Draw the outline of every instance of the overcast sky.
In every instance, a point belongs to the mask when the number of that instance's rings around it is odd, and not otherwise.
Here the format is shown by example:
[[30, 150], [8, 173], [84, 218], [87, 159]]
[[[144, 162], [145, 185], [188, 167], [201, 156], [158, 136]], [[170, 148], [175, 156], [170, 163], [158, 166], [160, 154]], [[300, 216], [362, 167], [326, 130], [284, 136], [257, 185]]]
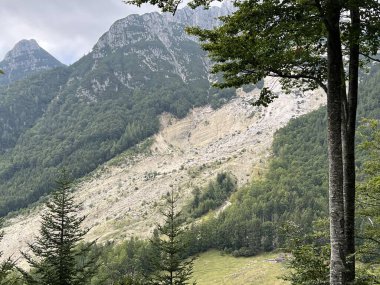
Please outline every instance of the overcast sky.
[[10, 50], [20, 39], [35, 39], [39, 45], [65, 64], [71, 64], [90, 51], [93, 46], [101, 35], [108, 30], [113, 22], [130, 14], [136, 13], [140, 14], [157, 10], [151, 6], [145, 6], [141, 8], [124, 4], [121, 0], [0, 0], [0, 62], [4, 57], [6, 52]]

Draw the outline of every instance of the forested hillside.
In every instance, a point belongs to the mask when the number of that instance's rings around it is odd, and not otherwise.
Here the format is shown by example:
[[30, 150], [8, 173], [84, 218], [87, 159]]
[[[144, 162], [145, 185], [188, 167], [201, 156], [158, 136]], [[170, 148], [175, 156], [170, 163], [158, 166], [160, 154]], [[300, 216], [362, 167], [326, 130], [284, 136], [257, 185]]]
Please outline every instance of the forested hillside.
[[[63, 1], [36, 13], [40, 16], [30, 21], [29, 16], [38, 5], [30, 4], [23, 17], [11, 12], [16, 7], [4, 5], [3, 19], [12, 15], [17, 21], [6, 30], [16, 34], [28, 22], [38, 24], [43, 45], [57, 51], [58, 57], [72, 60], [64, 41], [46, 41], [43, 35], [55, 36], [67, 29], [70, 35], [68, 40], [83, 57], [66, 67], [32, 40], [20, 40], [0, 63], [0, 284], [29, 285], [177, 285], [214, 284], [369, 285], [378, 284], [380, 272], [380, 60], [380, 4], [378, 0], [308, 1], [246, 0], [238, 1], [222, 0], [215, 7], [213, 1], [121, 0], [128, 5], [127, 17], [114, 22], [89, 51], [84, 35], [97, 30], [93, 21], [79, 37], [76, 32], [89, 18], [103, 23], [109, 10], [99, 7], [102, 17], [93, 17], [88, 5], [74, 0], [68, 7], [77, 9], [62, 9]], [[64, 29], [45, 16], [58, 9], [76, 13], [62, 16]], [[163, 13], [131, 14], [131, 4], [140, 7], [148, 3]], [[283, 279], [276, 283], [275, 276]]]
[[[328, 211], [328, 174], [327, 153], [326, 110], [324, 106], [316, 111], [290, 121], [288, 125], [276, 133], [273, 144], [273, 157], [264, 178], [253, 182], [236, 193], [232, 198], [232, 205], [220, 215], [192, 228], [188, 235], [189, 240], [195, 247], [189, 249], [191, 254], [214, 248], [231, 252], [238, 256], [243, 255], [253, 255], [259, 252], [272, 250], [284, 246], [284, 237], [279, 229], [287, 222], [293, 222], [300, 226], [305, 233], [312, 231], [312, 222], [319, 218], [327, 217]], [[358, 109], [358, 118], [380, 118], [380, 103], [379, 99], [380, 81], [380, 72], [376, 65], [368, 75], [363, 76], [360, 86], [360, 101]], [[358, 151], [357, 165], [364, 159]]]
[[[204, 53], [196, 42], [184, 32], [185, 22], [192, 17], [175, 18], [155, 13], [142, 15], [132, 15], [115, 23], [99, 40], [90, 53], [71, 66], [37, 74], [15, 83], [9, 87], [0, 89], [0, 120], [1, 124], [0, 153], [0, 192], [3, 197], [0, 204], [0, 214], [3, 215], [37, 200], [51, 189], [58, 169], [65, 168], [75, 177], [80, 177], [94, 169], [99, 165], [158, 131], [159, 127], [158, 116], [164, 112], [169, 112], [180, 119], [192, 108], [207, 104], [217, 108], [236, 93], [232, 90], [218, 90], [211, 88], [208, 76], [208, 61]], [[218, 7], [209, 12], [210, 19], [216, 13], [222, 13]], [[205, 21], [208, 25], [216, 23], [214, 21]]]
[[[218, 174], [216, 179], [203, 188], [195, 188], [193, 192], [194, 196], [182, 213], [184, 223], [190, 223], [199, 217], [198, 213], [207, 214], [205, 218], [198, 220], [185, 232], [182, 241], [188, 246], [182, 257], [187, 257], [212, 249], [217, 249], [235, 256], [252, 256], [264, 252], [285, 247], [286, 237], [280, 228], [286, 223], [292, 222], [300, 226], [303, 232], [289, 233], [292, 235], [310, 233], [314, 220], [327, 217], [327, 181], [328, 177], [326, 147], [326, 108], [322, 107], [316, 111], [292, 120], [289, 124], [276, 133], [273, 144], [273, 156], [265, 174], [237, 192], [234, 178], [225, 173]], [[103, 284], [104, 280], [118, 282], [129, 276], [150, 275], [153, 248], [148, 241], [131, 238], [120, 244], [110, 243], [93, 251], [100, 253], [99, 264], [101, 265], [98, 273], [92, 280], [91, 284]], [[361, 91], [362, 98], [359, 109], [359, 118], [371, 116], [380, 119], [380, 107], [377, 90], [380, 80], [380, 73], [374, 68], [371, 74], [362, 78]], [[212, 210], [232, 192], [231, 205], [217, 215]], [[202, 268], [196, 268], [195, 276], [202, 274], [200, 285], [211, 277], [215, 281], [214, 268], [212, 273]], [[244, 275], [243, 271], [252, 268], [247, 266], [235, 273], [234, 278]], [[242, 259], [233, 259], [227, 256], [232, 262], [242, 262]], [[275, 281], [264, 278], [260, 283]], [[251, 270], [255, 271], [255, 266], [266, 263], [255, 263]], [[235, 284], [246, 284], [239, 281], [234, 279]], [[358, 166], [363, 157], [359, 155]], [[218, 263], [218, 268], [225, 268]], [[204, 262], [202, 254], [200, 263]], [[208, 260], [207, 266], [212, 266]], [[286, 268], [281, 268], [283, 274]], [[205, 255], [211, 255], [212, 251]]]
[[35, 75], [31, 75], [27, 80], [21, 80], [13, 84], [6, 88], [0, 88], [0, 154], [4, 154], [14, 148], [20, 136], [27, 130], [33, 127], [38, 119], [44, 114], [52, 100], [57, 96], [61, 86], [66, 83], [69, 75], [69, 70], [64, 67], [60, 67], [54, 70], [42, 72]]

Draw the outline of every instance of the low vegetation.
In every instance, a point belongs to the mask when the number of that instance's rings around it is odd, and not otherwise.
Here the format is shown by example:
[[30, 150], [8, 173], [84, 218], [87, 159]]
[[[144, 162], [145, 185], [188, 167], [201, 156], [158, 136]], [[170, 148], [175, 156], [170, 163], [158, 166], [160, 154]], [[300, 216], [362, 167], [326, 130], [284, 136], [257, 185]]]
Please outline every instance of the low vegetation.
[[214, 285], [218, 284], [222, 285], [244, 285], [248, 284], [253, 285], [285, 285], [290, 283], [284, 281], [280, 278], [284, 273], [286, 269], [285, 264], [280, 262], [276, 262], [275, 260], [280, 254], [276, 253], [264, 254], [253, 257], [236, 257], [214, 250], [213, 250], [200, 254], [194, 264], [194, 271], [193, 280], [196, 280], [198, 285]]

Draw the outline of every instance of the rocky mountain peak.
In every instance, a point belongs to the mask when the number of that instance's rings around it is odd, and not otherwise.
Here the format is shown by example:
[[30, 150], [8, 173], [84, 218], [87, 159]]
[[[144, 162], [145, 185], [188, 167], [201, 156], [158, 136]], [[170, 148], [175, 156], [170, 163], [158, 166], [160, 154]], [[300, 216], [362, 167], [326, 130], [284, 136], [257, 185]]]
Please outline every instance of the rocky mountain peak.
[[174, 16], [169, 13], [165, 13], [165, 15], [170, 21], [174, 21], [185, 25], [186, 26], [198, 26], [204, 29], [210, 29], [220, 24], [219, 17], [228, 15], [235, 11], [236, 9], [231, 1], [227, 0], [223, 2], [221, 6], [213, 6], [208, 9], [204, 9], [203, 7], [199, 7], [195, 9], [191, 9], [191, 8], [187, 6], [182, 9], [179, 9]]
[[[110, 48], [113, 50], [133, 45], [139, 42], [153, 41], [158, 39], [165, 42], [168, 36], [179, 41], [182, 38], [180, 34], [184, 34], [182, 25], [170, 20], [162, 14], [155, 12], [140, 15], [133, 14], [126, 17], [115, 22], [106, 33], [102, 36], [94, 47], [95, 53], [105, 48]], [[174, 32], [176, 31], [180, 32], [173, 37]], [[186, 34], [185, 36], [189, 38]]]
[[232, 13], [235, 9], [231, 1], [224, 1], [220, 7], [216, 6], [205, 9], [201, 7], [194, 9], [187, 7], [178, 10], [174, 16], [170, 13], [162, 13], [154, 12], [141, 15], [133, 14], [117, 21], [111, 26], [110, 30], [103, 35], [95, 46], [94, 51], [96, 52], [104, 48], [109, 47], [112, 49], [123, 47], [127, 45], [142, 41], [153, 40], [158, 38], [164, 42], [170, 37], [179, 40], [194, 40], [194, 37], [191, 37], [184, 32], [185, 26], [200, 26], [201, 28], [210, 29], [220, 24], [218, 18]]
[[12, 82], [23, 78], [33, 73], [40, 71], [49, 69], [64, 65], [56, 59], [46, 51], [38, 45], [37, 41], [33, 39], [29, 40], [24, 39], [15, 44], [13, 49], [8, 52], [5, 57], [3, 61], [0, 62], [0, 68], [5, 72], [5, 76], [0, 77], [0, 85], [8, 84]]
[[8, 52], [5, 56], [4, 61], [11, 60], [16, 57], [17, 57], [26, 53], [29, 53], [37, 50], [42, 49], [34, 39], [28, 40], [24, 39], [15, 44], [14, 48]]
[[[186, 83], [201, 79], [207, 80], [209, 64], [206, 54], [200, 48], [195, 37], [188, 35], [185, 31], [186, 26], [199, 26], [206, 29], [210, 29], [220, 24], [219, 17], [232, 13], [235, 8], [232, 3], [226, 1], [219, 7], [215, 6], [205, 9], [201, 7], [194, 9], [187, 7], [178, 10], [174, 16], [170, 13], [160, 13], [156, 12], [139, 15], [133, 14], [115, 22], [107, 32], [103, 34], [94, 47], [90, 55], [93, 61], [92, 72], [96, 70], [103, 60], [108, 57], [119, 58], [118, 64], [113, 65], [113, 72], [120, 82], [129, 89], [142, 86], [156, 74], [165, 78], [170, 78], [173, 74], [180, 77], [182, 81]], [[126, 62], [123, 69], [115, 70], [122, 60]], [[138, 78], [142, 73], [145, 78]]]

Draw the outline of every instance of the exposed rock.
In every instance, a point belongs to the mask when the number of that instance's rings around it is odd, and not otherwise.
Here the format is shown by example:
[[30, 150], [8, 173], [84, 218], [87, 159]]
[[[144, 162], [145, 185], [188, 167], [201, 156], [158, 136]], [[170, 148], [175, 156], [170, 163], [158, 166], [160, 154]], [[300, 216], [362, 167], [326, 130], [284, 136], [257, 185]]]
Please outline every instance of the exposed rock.
[[[168, 114], [161, 116], [162, 130], [153, 137], [154, 142], [148, 151], [131, 155], [123, 154], [101, 167], [80, 183], [75, 194], [79, 202], [83, 203], [81, 214], [88, 215], [84, 225], [92, 229], [86, 236], [87, 240], [99, 239], [99, 241], [120, 240], [134, 236], [148, 238], [156, 224], [161, 218], [160, 209], [164, 203], [166, 193], [172, 188], [179, 192], [181, 198], [179, 207], [190, 198], [193, 187], [205, 185], [221, 171], [231, 171], [237, 178], [240, 186], [265, 173], [266, 163], [271, 154], [271, 146], [275, 131], [284, 126], [290, 119], [312, 111], [325, 103], [325, 97], [322, 91], [286, 94], [279, 93], [279, 97], [267, 108], [254, 107], [248, 102], [259, 95], [257, 89], [248, 94], [239, 90], [239, 96], [218, 110], [213, 110], [209, 107], [196, 108], [183, 119], [179, 120]], [[19, 249], [25, 249], [26, 245], [38, 232], [40, 208], [27, 215], [21, 215], [8, 221], [10, 225], [5, 228], [4, 240], [0, 245], [0, 250], [4, 251], [4, 257], [14, 254], [17, 258]], [[276, 90], [277, 80], [268, 79], [264, 84], [273, 86]], [[21, 259], [21, 265], [25, 265]]]

